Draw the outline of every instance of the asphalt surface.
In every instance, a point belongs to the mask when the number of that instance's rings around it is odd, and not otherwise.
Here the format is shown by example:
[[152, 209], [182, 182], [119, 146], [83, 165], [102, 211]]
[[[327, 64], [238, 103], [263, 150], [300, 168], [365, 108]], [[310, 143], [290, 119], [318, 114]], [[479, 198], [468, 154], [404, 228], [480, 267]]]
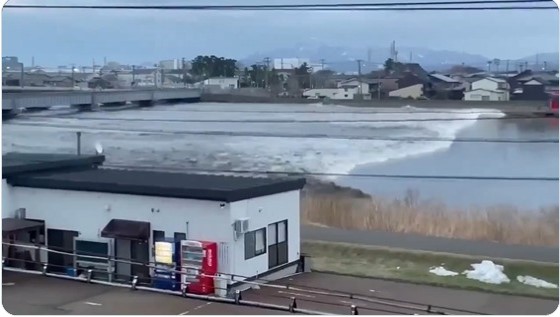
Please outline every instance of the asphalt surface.
[[2, 300], [3, 308], [9, 313], [15, 315], [108, 315], [223, 315], [273, 315], [290, 314], [289, 312], [263, 309], [187, 298], [166, 294], [108, 286], [87, 283], [37, 275], [9, 272], [3, 271], [2, 276]]
[[[352, 304], [356, 305], [359, 313], [364, 315], [385, 314], [426, 314], [427, 306], [432, 304], [432, 311], [438, 311], [450, 314], [486, 314], [513, 315], [522, 314], [533, 315], [550, 314], [555, 311], [558, 306], [558, 300], [549, 300], [526, 297], [505, 295], [403, 283], [372, 279], [317, 273], [306, 273], [277, 281], [273, 284], [291, 285], [292, 289], [281, 289], [263, 286], [256, 290], [252, 289], [243, 293], [244, 299], [284, 304], [291, 302], [291, 297], [295, 297], [298, 308], [329, 312], [333, 314], [350, 314]], [[336, 296], [313, 293], [308, 290], [320, 291], [325, 292], [330, 289], [342, 296]], [[353, 294], [355, 298], [350, 298], [347, 294]]]
[[334, 228], [330, 228], [307, 226], [302, 226], [301, 231], [301, 238], [304, 240], [317, 240], [378, 246], [437, 252], [443, 252], [477, 256], [486, 256], [496, 258], [506, 258], [522, 260], [527, 260], [558, 263], [559, 257], [559, 249], [551, 247], [508, 245], [497, 243], [433, 237], [409, 234], [374, 231], [347, 230]]

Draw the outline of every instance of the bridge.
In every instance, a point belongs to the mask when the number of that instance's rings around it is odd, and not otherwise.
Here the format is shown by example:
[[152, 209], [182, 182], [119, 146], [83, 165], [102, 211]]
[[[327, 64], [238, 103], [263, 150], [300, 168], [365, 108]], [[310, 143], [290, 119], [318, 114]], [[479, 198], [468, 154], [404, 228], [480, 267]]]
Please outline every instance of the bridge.
[[62, 105], [74, 106], [84, 110], [89, 110], [93, 107], [101, 105], [109, 106], [114, 105], [120, 105], [130, 102], [138, 103], [141, 106], [152, 106], [156, 102], [164, 101], [171, 102], [195, 102], [200, 100], [201, 90], [193, 88], [166, 88], [162, 89], [107, 90], [99, 91], [48, 91], [50, 92], [39, 91], [2, 92], [2, 105], [3, 115], [8, 116], [13, 116], [23, 109], [34, 110], [39, 110], [48, 109], [53, 106]]

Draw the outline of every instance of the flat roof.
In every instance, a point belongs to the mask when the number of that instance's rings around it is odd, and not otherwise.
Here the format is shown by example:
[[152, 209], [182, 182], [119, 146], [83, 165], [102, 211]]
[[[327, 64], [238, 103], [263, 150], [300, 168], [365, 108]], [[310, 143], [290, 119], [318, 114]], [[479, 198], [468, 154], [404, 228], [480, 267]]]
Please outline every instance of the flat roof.
[[12, 177], [18, 175], [26, 173], [47, 171], [50, 170], [58, 170], [67, 168], [84, 167], [95, 165], [99, 165], [103, 163], [106, 158], [102, 155], [86, 155], [64, 154], [29, 153], [9, 152], [3, 155], [2, 158], [2, 178]]
[[244, 177], [175, 173], [132, 170], [102, 169], [90, 169], [92, 170], [75, 171], [60, 173], [23, 175], [11, 178], [7, 181], [14, 186], [67, 190], [101, 192], [111, 193], [206, 200], [231, 202], [289, 191], [302, 189], [305, 184], [305, 178], [274, 178]]
[[2, 231], [5, 232], [12, 232], [26, 229], [30, 229], [38, 227], [43, 225], [43, 223], [37, 221], [33, 221], [24, 219], [14, 218], [2, 218]]

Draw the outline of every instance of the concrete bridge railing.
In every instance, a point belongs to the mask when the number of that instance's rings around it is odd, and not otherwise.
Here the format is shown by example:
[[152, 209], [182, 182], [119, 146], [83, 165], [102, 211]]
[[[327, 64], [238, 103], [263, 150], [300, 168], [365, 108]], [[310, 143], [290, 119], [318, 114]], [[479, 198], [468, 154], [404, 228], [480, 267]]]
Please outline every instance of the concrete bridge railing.
[[199, 100], [201, 95], [200, 89], [192, 88], [174, 88], [172, 89], [130, 90], [96, 91], [80, 91], [58, 92], [38, 92], [2, 93], [2, 106], [3, 112], [24, 108], [41, 109], [47, 109], [53, 106], [59, 105], [80, 106], [92, 106], [100, 104], [109, 104], [131, 102], [139, 102], [146, 106], [156, 101], [177, 100]]

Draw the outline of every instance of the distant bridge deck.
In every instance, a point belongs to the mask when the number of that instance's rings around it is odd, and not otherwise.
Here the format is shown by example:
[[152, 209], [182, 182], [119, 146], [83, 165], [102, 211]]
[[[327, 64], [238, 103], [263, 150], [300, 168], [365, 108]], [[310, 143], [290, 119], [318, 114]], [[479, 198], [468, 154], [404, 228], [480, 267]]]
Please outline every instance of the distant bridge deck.
[[30, 109], [47, 109], [53, 106], [61, 105], [78, 106], [93, 106], [101, 104], [110, 104], [130, 102], [138, 102], [142, 104], [148, 105], [158, 101], [189, 100], [199, 100], [201, 95], [200, 89], [190, 88], [166, 88], [162, 89], [150, 89], [142, 90], [138, 89], [130, 90], [82, 91], [29, 92], [2, 93], [2, 109], [4, 113], [9, 112], [13, 112], [23, 108]]

